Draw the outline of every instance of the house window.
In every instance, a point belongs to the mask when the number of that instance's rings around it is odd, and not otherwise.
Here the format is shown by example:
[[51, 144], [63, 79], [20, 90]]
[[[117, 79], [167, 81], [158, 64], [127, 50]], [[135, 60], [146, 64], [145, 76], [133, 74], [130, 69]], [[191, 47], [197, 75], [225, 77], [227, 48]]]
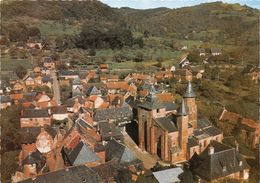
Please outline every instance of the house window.
[[157, 113], [161, 112], [160, 111], [160, 109], [157, 109]]

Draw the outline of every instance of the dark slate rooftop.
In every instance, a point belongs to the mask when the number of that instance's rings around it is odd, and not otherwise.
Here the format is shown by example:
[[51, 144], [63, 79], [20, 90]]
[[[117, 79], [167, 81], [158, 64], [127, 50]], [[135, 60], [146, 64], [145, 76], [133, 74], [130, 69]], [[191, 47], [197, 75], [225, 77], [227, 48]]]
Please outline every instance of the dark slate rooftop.
[[6, 96], [2, 95], [0, 97], [0, 103], [7, 103], [11, 102], [11, 100], [10, 96]]
[[187, 110], [184, 100], [182, 100], [182, 103], [178, 110], [177, 115], [182, 116], [186, 116], [187, 114]]
[[190, 81], [189, 81], [187, 86], [186, 91], [184, 95], [184, 98], [195, 98], [196, 97], [194, 92], [193, 91], [192, 85]]
[[63, 156], [64, 154], [67, 158], [71, 166], [72, 165], [77, 165], [84, 164], [86, 163], [99, 161], [100, 159], [86, 144], [81, 141], [74, 149], [70, 149], [64, 148], [62, 150]]
[[93, 120], [97, 122], [106, 121], [110, 119], [118, 120], [119, 121], [130, 120], [133, 114], [132, 115], [132, 110], [128, 107], [121, 107], [117, 108], [113, 108], [101, 109], [97, 109], [94, 115]]
[[102, 140], [108, 141], [112, 139], [113, 138], [117, 140], [123, 140], [123, 135], [120, 130], [116, 125], [112, 123], [102, 122], [103, 123], [99, 123], [100, 134], [102, 138]]
[[171, 118], [164, 117], [160, 117], [162, 118], [158, 118], [154, 119], [159, 125], [169, 132], [169, 133], [178, 131], [177, 127], [175, 125], [170, 119]]
[[217, 128], [213, 126], [209, 126], [211, 127], [208, 127], [204, 129], [205, 133], [206, 133], [211, 136], [216, 136], [221, 134], [223, 132]]
[[47, 118], [49, 117], [48, 110], [40, 109], [24, 109], [23, 114], [22, 113], [21, 118]]
[[166, 108], [166, 112], [167, 111], [177, 110], [179, 107], [177, 103], [169, 102], [162, 102], [162, 105]]
[[207, 118], [203, 117], [199, 117], [197, 121], [197, 128], [199, 129], [203, 129], [212, 125], [212, 124]]
[[75, 166], [60, 170], [41, 175], [33, 179], [28, 179], [24, 181], [20, 182], [23, 183], [73, 183], [101, 183], [103, 182], [101, 177], [99, 176], [97, 172], [96, 172], [92, 169], [84, 165], [79, 165], [81, 166]]
[[190, 137], [189, 139], [188, 137], [188, 147], [190, 148], [191, 147], [198, 146], [199, 145], [195, 138], [194, 137]]
[[[235, 148], [230, 147], [224, 144], [217, 141], [211, 141], [208, 147], [199, 155], [195, 153], [190, 162], [190, 167], [192, 171], [203, 179], [207, 181], [215, 180], [216, 179], [227, 176], [236, 172], [238, 172], [249, 168], [248, 164]], [[214, 153], [210, 154], [208, 149], [211, 148], [209, 147], [214, 148]]]
[[31, 165], [36, 164], [36, 170], [39, 171], [45, 166], [46, 162], [46, 158], [37, 150], [34, 152], [33, 152], [26, 157], [22, 162], [22, 165]]
[[[20, 139], [19, 137], [20, 143], [24, 144], [28, 144], [35, 143], [36, 141], [37, 136], [39, 135], [41, 131], [41, 127], [26, 127], [19, 129]], [[57, 134], [58, 130], [59, 129], [46, 125], [45, 124], [44, 129], [47, 133], [51, 135], [52, 138], [55, 138]]]
[[130, 149], [121, 143], [117, 142], [116, 140], [112, 139], [107, 145], [106, 147], [105, 156], [106, 161], [110, 161], [113, 160], [118, 161], [119, 164], [124, 165], [131, 165], [140, 163], [142, 162], [138, 159], [136, 157]]

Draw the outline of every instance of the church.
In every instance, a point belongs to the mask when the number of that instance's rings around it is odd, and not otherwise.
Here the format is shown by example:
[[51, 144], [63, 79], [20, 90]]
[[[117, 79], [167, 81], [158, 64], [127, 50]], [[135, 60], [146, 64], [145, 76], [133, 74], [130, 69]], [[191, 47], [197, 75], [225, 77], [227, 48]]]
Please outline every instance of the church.
[[219, 129], [215, 127], [205, 118], [198, 118], [196, 101], [196, 97], [192, 87], [191, 81], [190, 83], [189, 81], [180, 107], [176, 110], [167, 109], [167, 107], [157, 99], [155, 90], [151, 91], [150, 92], [145, 101], [143, 101], [139, 104], [137, 109], [138, 137], [139, 148], [159, 157], [164, 161], [174, 164], [187, 161], [192, 157], [194, 153], [200, 154], [209, 144], [211, 140], [215, 140], [221, 142], [223, 138], [223, 134]]

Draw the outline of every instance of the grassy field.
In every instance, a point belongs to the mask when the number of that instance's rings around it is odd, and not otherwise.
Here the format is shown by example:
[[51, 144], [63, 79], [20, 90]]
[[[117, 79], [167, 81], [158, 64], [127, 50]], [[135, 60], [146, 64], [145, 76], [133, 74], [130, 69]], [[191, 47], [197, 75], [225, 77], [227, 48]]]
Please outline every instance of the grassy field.
[[13, 59], [5, 58], [1, 58], [1, 70], [4, 71], [10, 71], [15, 70], [16, 67], [20, 65], [21, 65], [27, 69], [31, 69], [32, 67], [31, 63], [27, 60], [19, 59]]

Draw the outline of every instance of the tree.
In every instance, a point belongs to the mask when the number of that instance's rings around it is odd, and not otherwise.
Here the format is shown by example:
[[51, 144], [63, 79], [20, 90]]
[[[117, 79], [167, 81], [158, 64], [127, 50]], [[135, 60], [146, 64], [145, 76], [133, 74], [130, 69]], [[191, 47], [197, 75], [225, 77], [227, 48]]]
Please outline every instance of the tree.
[[11, 182], [11, 175], [14, 174], [18, 167], [18, 158], [19, 152], [17, 151], [9, 151], [4, 153], [1, 158], [1, 182]]
[[38, 37], [39, 39], [41, 36], [41, 35], [40, 31], [38, 27], [29, 27], [28, 30], [28, 36], [34, 37]]
[[1, 118], [0, 122], [1, 126], [1, 154], [8, 151], [12, 151], [16, 150], [20, 148], [19, 135], [18, 131], [20, 127], [20, 113], [21, 107], [19, 106], [13, 106], [9, 107], [7, 109], [1, 110]]
[[140, 47], [138, 48], [143, 48], [144, 46], [143, 38], [141, 36], [139, 39], [138, 37], [135, 41], [135, 45], [136, 44]]
[[137, 63], [135, 66], [136, 70], [141, 71], [145, 69], [145, 68], [144, 64], [140, 63]]
[[13, 25], [7, 29], [9, 30], [8, 33], [10, 41], [15, 42], [26, 42], [28, 39], [28, 32], [27, 27], [22, 23], [17, 24]]
[[96, 53], [95, 49], [91, 49], [89, 52], [90, 57], [91, 56], [95, 56], [96, 54]]
[[138, 52], [136, 55], [136, 56], [134, 60], [137, 62], [142, 62], [144, 60], [144, 56], [142, 52]]
[[27, 71], [25, 67], [21, 65], [20, 65], [16, 67], [15, 72], [20, 79], [21, 79], [26, 75]]

